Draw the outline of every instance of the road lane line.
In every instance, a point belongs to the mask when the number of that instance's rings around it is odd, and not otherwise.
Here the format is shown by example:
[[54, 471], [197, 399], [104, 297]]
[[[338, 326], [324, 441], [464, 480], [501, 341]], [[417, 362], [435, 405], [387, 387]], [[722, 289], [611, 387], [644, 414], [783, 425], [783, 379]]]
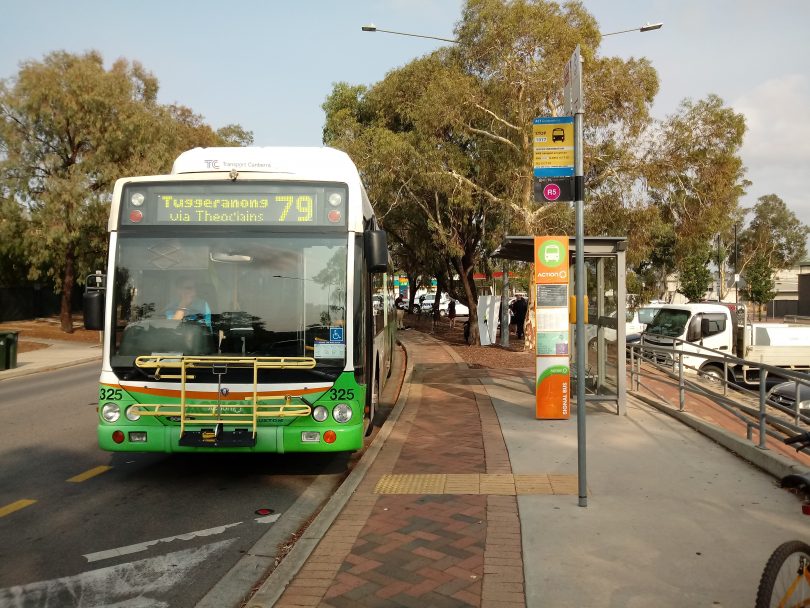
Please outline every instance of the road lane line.
[[[228, 529], [241, 525], [244, 522], [237, 522], [221, 526], [148, 541], [112, 549], [97, 552], [84, 555], [88, 562], [92, 562], [135, 553], [147, 550], [150, 547], [159, 543], [166, 543], [178, 540], [182, 540], [186, 541], [194, 538], [210, 536], [223, 533]], [[270, 515], [253, 519], [258, 524], [271, 524], [277, 521], [281, 517], [281, 513], [275, 513]]]
[[0, 517], [3, 517], [33, 504], [37, 502], [36, 500], [28, 499], [22, 499], [17, 501], [0, 508]]
[[93, 468], [89, 470], [70, 478], [65, 481], [73, 483], [78, 483], [83, 482], [87, 480], [103, 473], [113, 468], [110, 466], [102, 465]]
[[197, 537], [204, 537], [224, 533], [227, 529], [241, 525], [242, 522], [238, 522], [216, 527], [177, 535], [143, 542], [107, 550], [92, 553], [84, 555], [88, 562], [93, 562], [111, 558], [135, 553], [145, 551], [150, 547], [159, 543], [168, 543], [175, 540], [190, 540]]

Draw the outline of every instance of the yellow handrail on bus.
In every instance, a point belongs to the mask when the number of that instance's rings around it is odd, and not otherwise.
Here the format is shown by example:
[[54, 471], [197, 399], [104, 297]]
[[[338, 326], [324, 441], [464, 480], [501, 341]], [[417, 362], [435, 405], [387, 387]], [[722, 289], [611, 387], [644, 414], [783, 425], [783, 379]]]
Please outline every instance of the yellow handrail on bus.
[[[258, 389], [258, 374], [260, 369], [313, 369], [317, 363], [312, 357], [247, 357], [151, 355], [137, 357], [134, 364], [142, 369], [153, 369], [155, 378], [159, 380], [168, 379], [180, 379], [180, 402], [175, 404], [139, 404], [136, 411], [143, 416], [180, 417], [180, 432], [182, 437], [187, 425], [222, 424], [250, 424], [255, 439], [259, 419], [309, 416], [312, 408], [305, 403], [292, 403], [292, 395], [260, 395]], [[212, 369], [216, 367], [253, 369], [253, 383], [252, 398], [245, 397], [245, 403], [229, 402], [224, 406], [218, 399], [217, 403], [187, 404], [187, 380], [196, 377], [188, 372], [197, 369]], [[239, 410], [250, 409], [251, 413], [222, 411], [227, 410]], [[179, 370], [179, 373], [163, 374], [164, 370]]]

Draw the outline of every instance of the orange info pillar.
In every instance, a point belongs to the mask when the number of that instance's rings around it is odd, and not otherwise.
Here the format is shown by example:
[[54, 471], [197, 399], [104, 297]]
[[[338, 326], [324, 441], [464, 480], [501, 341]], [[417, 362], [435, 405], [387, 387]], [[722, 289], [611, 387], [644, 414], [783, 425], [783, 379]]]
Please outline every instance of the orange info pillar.
[[570, 415], [570, 363], [569, 294], [569, 263], [568, 236], [546, 236], [534, 238], [535, 284], [536, 296], [535, 300], [536, 354], [536, 419], [568, 419]]

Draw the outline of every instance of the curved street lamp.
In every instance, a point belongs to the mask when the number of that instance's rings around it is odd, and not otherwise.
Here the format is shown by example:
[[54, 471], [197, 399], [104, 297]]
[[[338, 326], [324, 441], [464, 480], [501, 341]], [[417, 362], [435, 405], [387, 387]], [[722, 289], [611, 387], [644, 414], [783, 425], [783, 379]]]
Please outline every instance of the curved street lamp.
[[600, 33], [602, 37], [619, 34], [636, 31], [643, 32], [641, 33], [660, 29], [664, 23], [660, 22], [652, 24], [648, 23], [640, 27], [624, 30], [606, 33]]
[[378, 28], [372, 23], [361, 27], [362, 31], [367, 32], [380, 32], [393, 34], [406, 36], [423, 38], [436, 40], [458, 44], [459, 40], [444, 38], [433, 36], [416, 34], [382, 29]]

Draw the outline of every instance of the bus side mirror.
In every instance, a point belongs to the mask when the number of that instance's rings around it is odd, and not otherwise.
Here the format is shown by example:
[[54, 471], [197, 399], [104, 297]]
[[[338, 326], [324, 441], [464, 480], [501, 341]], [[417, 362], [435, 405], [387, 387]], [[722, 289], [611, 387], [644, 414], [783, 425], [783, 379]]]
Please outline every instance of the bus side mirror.
[[84, 327], [89, 330], [104, 330], [105, 279], [104, 275], [98, 274], [88, 275], [86, 283], [86, 290], [83, 297], [83, 305]]
[[384, 230], [373, 230], [365, 232], [365, 254], [368, 272], [373, 273], [381, 273], [387, 271], [388, 263], [387, 234]]

